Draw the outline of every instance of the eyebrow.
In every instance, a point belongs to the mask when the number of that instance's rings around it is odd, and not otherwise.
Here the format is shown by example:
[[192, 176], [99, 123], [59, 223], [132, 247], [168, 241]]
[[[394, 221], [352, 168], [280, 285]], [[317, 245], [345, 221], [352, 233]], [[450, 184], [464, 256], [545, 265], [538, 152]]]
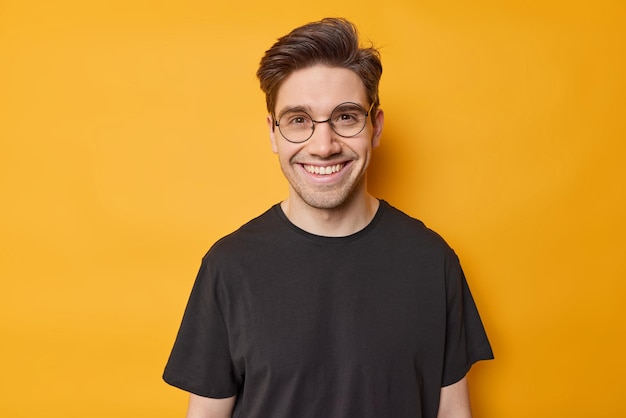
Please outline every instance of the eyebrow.
[[288, 106], [282, 109], [282, 111], [277, 115], [277, 119], [279, 119], [285, 114], [289, 112], [304, 112], [308, 114], [312, 113], [312, 108], [308, 105], [298, 105], [294, 106]]
[[345, 102], [343, 103], [338, 105], [333, 109], [336, 110], [344, 110], [361, 109], [365, 109], [363, 106], [355, 102]]
[[[310, 105], [297, 105], [293, 106], [288, 106], [282, 109], [282, 111], [275, 118], [279, 119], [285, 114], [289, 112], [304, 112], [310, 115], [313, 111]], [[348, 109], [357, 108], [366, 109], [359, 104], [355, 102], [346, 102], [338, 104], [334, 109], [333, 107], [333, 111], [337, 109], [341, 110]]]

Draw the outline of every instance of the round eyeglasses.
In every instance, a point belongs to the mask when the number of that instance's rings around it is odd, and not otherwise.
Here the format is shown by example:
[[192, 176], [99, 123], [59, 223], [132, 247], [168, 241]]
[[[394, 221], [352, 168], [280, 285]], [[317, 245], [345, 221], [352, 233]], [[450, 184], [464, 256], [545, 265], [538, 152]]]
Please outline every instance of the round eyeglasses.
[[372, 103], [367, 111], [363, 107], [356, 103], [350, 102], [346, 102], [338, 105], [332, 112], [329, 119], [320, 121], [315, 120], [301, 107], [292, 108], [282, 113], [275, 123], [283, 137], [288, 141], [294, 143], [301, 143], [306, 141], [313, 135], [316, 124], [324, 123], [328, 123], [333, 131], [338, 135], [345, 138], [354, 137], [362, 132], [366, 124], [367, 118], [375, 103]]

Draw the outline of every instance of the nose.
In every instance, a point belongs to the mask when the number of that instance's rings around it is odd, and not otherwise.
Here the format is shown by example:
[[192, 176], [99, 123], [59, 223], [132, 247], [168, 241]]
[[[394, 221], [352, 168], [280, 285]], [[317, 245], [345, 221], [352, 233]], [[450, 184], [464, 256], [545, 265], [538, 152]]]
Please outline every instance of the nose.
[[325, 158], [338, 153], [341, 152], [341, 145], [337, 138], [337, 137], [330, 125], [329, 120], [319, 122], [316, 121], [313, 134], [307, 142], [307, 149], [310, 154], [323, 158]]

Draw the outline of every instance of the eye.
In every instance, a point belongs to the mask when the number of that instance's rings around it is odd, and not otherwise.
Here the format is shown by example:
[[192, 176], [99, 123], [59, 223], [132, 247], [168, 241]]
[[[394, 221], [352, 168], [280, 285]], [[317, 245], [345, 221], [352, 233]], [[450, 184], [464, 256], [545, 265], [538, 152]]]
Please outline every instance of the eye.
[[306, 123], [306, 118], [301, 116], [297, 116], [295, 117], [294, 117], [289, 120], [289, 124], [295, 124], [297, 125]]
[[339, 115], [339, 120], [350, 121], [348, 120], [352, 120], [356, 117], [353, 114], [345, 113]]
[[305, 128], [311, 126], [311, 120], [309, 116], [305, 114], [301, 113], [287, 113], [281, 117], [281, 119], [279, 123], [283, 126], [293, 128]]
[[348, 126], [360, 123], [363, 117], [363, 113], [360, 109], [356, 108], [349, 108], [347, 109], [338, 109], [333, 116], [333, 123], [337, 125]]

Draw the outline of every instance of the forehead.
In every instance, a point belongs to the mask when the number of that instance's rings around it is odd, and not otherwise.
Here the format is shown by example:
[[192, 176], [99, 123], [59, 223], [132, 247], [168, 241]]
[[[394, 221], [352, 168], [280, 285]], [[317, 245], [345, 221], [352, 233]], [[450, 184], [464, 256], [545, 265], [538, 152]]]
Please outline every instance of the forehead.
[[329, 67], [322, 64], [295, 71], [283, 81], [277, 92], [275, 112], [278, 114], [285, 109], [293, 107], [301, 107], [310, 109], [315, 112], [325, 112], [331, 110], [340, 103], [349, 102], [354, 102], [364, 107], [368, 106], [366, 90], [365, 85], [357, 74], [347, 68]]

